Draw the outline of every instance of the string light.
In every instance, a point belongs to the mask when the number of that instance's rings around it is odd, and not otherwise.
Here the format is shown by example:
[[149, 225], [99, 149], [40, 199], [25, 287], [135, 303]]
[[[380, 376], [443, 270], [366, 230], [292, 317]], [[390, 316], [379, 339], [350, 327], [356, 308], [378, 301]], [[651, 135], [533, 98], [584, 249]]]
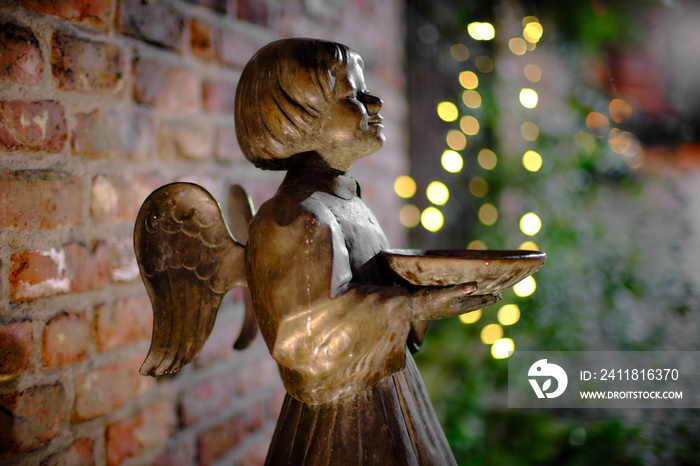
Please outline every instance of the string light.
[[451, 56], [457, 61], [462, 62], [468, 60], [469, 56], [469, 50], [465, 45], [461, 44], [455, 44], [451, 46], [450, 51]]
[[538, 22], [531, 22], [526, 24], [523, 31], [523, 35], [526, 40], [531, 43], [537, 43], [543, 35], [543, 30], [542, 25]]
[[492, 150], [488, 149], [481, 149], [477, 157], [477, 161], [479, 165], [483, 168], [487, 170], [491, 170], [495, 168], [497, 164], [497, 156]]
[[538, 95], [533, 89], [525, 88], [520, 91], [519, 98], [521, 104], [526, 108], [532, 109], [536, 107], [538, 102]]
[[426, 230], [433, 232], [439, 231], [442, 227], [444, 223], [444, 218], [441, 212], [437, 208], [433, 207], [428, 207], [422, 212], [421, 217], [421, 223]]
[[539, 247], [538, 246], [535, 242], [531, 241], [526, 241], [521, 244], [518, 248], [518, 249], [522, 250], [526, 250], [539, 251]]
[[449, 130], [446, 136], [446, 142], [448, 146], [452, 149], [456, 151], [463, 150], [467, 144], [467, 140], [465, 135], [461, 131], [457, 130]]
[[498, 324], [493, 323], [485, 326], [482, 330], [480, 336], [483, 343], [488, 344], [493, 344], [498, 340], [503, 337], [503, 331], [502, 327]]
[[524, 215], [521, 219], [519, 223], [521, 231], [525, 234], [529, 236], [533, 236], [538, 233], [541, 228], [541, 221], [539, 217], [534, 213], [531, 212]]
[[459, 74], [459, 81], [462, 86], [466, 89], [474, 89], [478, 87], [479, 80], [477, 76], [474, 72], [470, 71], [464, 71]]
[[400, 209], [399, 214], [399, 219], [402, 225], [408, 228], [414, 228], [420, 223], [421, 213], [417, 206], [410, 204], [406, 204]]
[[468, 244], [467, 249], [472, 250], [486, 250], [487, 248], [484, 242], [480, 240], [477, 239], [472, 241]]
[[482, 100], [480, 95], [477, 91], [473, 90], [465, 90], [462, 95], [462, 99], [465, 105], [470, 108], [474, 109], [480, 107]]
[[521, 38], [517, 37], [510, 39], [508, 45], [511, 52], [516, 55], [520, 56], [525, 54], [527, 50], [527, 43]]
[[415, 194], [416, 190], [416, 184], [414, 180], [410, 176], [404, 175], [397, 178], [394, 183], [394, 189], [396, 193], [399, 197], [406, 198], [411, 198]]
[[473, 136], [479, 133], [480, 126], [478, 120], [472, 116], [469, 115], [461, 117], [460, 122], [460, 128], [465, 134]]
[[469, 185], [469, 190], [472, 195], [478, 198], [484, 197], [488, 192], [488, 182], [483, 178], [478, 176], [471, 179]]
[[498, 312], [497, 317], [500, 324], [506, 326], [515, 324], [520, 318], [520, 311], [519, 307], [515, 304], [508, 304], [501, 307]]
[[480, 310], [473, 311], [465, 314], [460, 314], [459, 319], [462, 323], [467, 324], [471, 324], [476, 322], [481, 318], [482, 314], [482, 310], [478, 309]]
[[536, 288], [536, 282], [532, 276], [528, 276], [520, 282], [514, 285], [513, 289], [515, 294], [519, 297], [527, 297], [531, 295], [535, 292]]
[[539, 82], [542, 76], [541, 70], [538, 65], [531, 64], [527, 64], [524, 69], [524, 74], [527, 79], [532, 82]]
[[443, 121], [450, 122], [454, 121], [458, 118], [459, 114], [458, 110], [455, 104], [451, 102], [440, 102], [437, 107], [437, 111], [438, 115]]
[[542, 158], [536, 151], [528, 150], [523, 156], [522, 162], [524, 167], [531, 172], [537, 172], [541, 168], [542, 164]]
[[445, 184], [438, 181], [432, 181], [428, 186], [426, 192], [428, 200], [432, 203], [436, 205], [444, 205], [449, 198], [449, 191]]
[[441, 164], [445, 170], [451, 173], [456, 173], [460, 172], [463, 167], [463, 160], [460, 154], [452, 150], [447, 150], [443, 152], [441, 159]]
[[604, 137], [608, 133], [610, 125], [608, 118], [604, 115], [598, 112], [590, 112], [586, 118], [586, 125], [587, 129], [591, 132], [593, 136], [600, 138]]
[[485, 73], [489, 73], [493, 70], [494, 64], [493, 66], [493, 61], [490, 57], [482, 55], [475, 59], [475, 65], [478, 71]]
[[469, 34], [473, 39], [483, 41], [492, 40], [495, 36], [495, 31], [494, 26], [487, 22], [472, 22], [467, 26], [467, 30]]
[[485, 203], [479, 208], [478, 213], [478, 217], [481, 223], [488, 226], [495, 224], [498, 219], [499, 214], [497, 208], [493, 204], [489, 203]]
[[609, 105], [609, 113], [613, 121], [617, 123], [622, 123], [632, 117], [632, 108], [630, 104], [621, 99], [613, 99]]
[[508, 338], [501, 338], [494, 343], [491, 348], [491, 354], [494, 359], [505, 359], [509, 357], [514, 351], [514, 343], [512, 339]]

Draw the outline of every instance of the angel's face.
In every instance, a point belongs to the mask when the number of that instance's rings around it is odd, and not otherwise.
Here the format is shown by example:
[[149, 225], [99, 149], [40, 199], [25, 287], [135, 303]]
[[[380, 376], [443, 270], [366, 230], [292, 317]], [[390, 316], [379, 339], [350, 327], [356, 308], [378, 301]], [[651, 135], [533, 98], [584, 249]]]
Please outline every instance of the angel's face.
[[319, 148], [317, 152], [330, 167], [342, 171], [347, 171], [355, 161], [375, 152], [381, 148], [385, 140], [383, 132], [382, 118], [379, 113], [382, 103], [381, 99], [368, 93], [363, 74], [363, 61], [359, 55], [351, 51], [348, 55], [347, 65], [336, 72], [334, 92], [328, 109], [321, 118], [319, 134]]

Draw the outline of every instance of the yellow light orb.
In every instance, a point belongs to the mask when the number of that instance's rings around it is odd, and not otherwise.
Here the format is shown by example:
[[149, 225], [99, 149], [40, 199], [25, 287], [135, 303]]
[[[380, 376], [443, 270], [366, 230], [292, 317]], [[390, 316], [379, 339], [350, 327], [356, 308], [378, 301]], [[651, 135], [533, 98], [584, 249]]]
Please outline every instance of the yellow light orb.
[[539, 247], [538, 246], [535, 242], [531, 241], [526, 241], [521, 244], [518, 248], [518, 249], [522, 250], [526, 250], [539, 251]]
[[520, 318], [520, 311], [519, 307], [515, 304], [508, 304], [501, 307], [498, 312], [497, 317], [500, 324], [506, 326], [515, 324]]
[[460, 129], [466, 134], [472, 136], [478, 134], [480, 128], [479, 121], [473, 116], [468, 115], [461, 117], [460, 122]]
[[508, 45], [511, 52], [516, 55], [520, 56], [525, 54], [527, 50], [527, 43], [521, 38], [517, 37], [510, 39]]
[[622, 123], [632, 117], [632, 108], [630, 104], [621, 99], [613, 99], [609, 105], [609, 113], [613, 121], [617, 123]]
[[406, 175], [402, 175], [397, 178], [394, 183], [394, 189], [396, 193], [399, 197], [406, 198], [410, 198], [415, 194], [416, 190], [416, 184], [412, 177]]
[[474, 72], [470, 71], [464, 71], [459, 74], [459, 81], [462, 86], [466, 89], [474, 89], [478, 87], [479, 80], [477, 76]]
[[538, 138], [539, 134], [539, 129], [537, 125], [533, 122], [525, 121], [521, 126], [521, 136], [528, 141], [534, 141]]
[[420, 222], [421, 214], [420, 209], [416, 206], [412, 204], [406, 204], [400, 209], [399, 214], [399, 219], [402, 225], [408, 228], [413, 228], [417, 226]]
[[472, 195], [478, 198], [484, 197], [488, 192], [488, 185], [487, 181], [483, 178], [478, 176], [471, 179], [469, 185], [469, 190]]
[[531, 172], [537, 172], [541, 167], [543, 162], [541, 157], [536, 151], [528, 150], [523, 156], [522, 162], [524, 167]]
[[534, 43], [538, 42], [542, 36], [543, 32], [542, 25], [538, 22], [531, 22], [526, 24], [523, 31], [523, 35], [525, 39], [529, 42]]
[[493, 70], [494, 66], [493, 61], [490, 57], [483, 55], [475, 58], [475, 65], [478, 71], [485, 73], [489, 73]]
[[468, 244], [467, 249], [472, 250], [486, 250], [487, 248], [484, 242], [480, 240], [477, 239], [472, 241]]
[[630, 148], [635, 138], [633, 134], [626, 131], [623, 131], [615, 128], [610, 131], [608, 138], [608, 142], [611, 149], [613, 151], [620, 154], [626, 154]]
[[433, 232], [439, 231], [442, 227], [444, 223], [444, 219], [442, 214], [439, 210], [434, 207], [428, 207], [422, 212], [421, 217], [421, 223], [426, 230]]
[[448, 146], [452, 149], [457, 151], [465, 148], [467, 144], [467, 140], [465, 134], [458, 130], [449, 130], [446, 136], [446, 141]]
[[460, 172], [463, 167], [463, 160], [460, 154], [452, 150], [447, 150], [442, 153], [441, 159], [441, 164], [445, 170], [451, 173], [456, 173]]
[[467, 107], [475, 109], [481, 106], [482, 100], [480, 95], [477, 91], [473, 90], [465, 90], [462, 95], [462, 99], [464, 103]]
[[450, 51], [451, 56], [457, 61], [462, 62], [468, 60], [469, 56], [469, 50], [465, 45], [461, 44], [455, 44], [451, 46]]
[[469, 34], [473, 39], [485, 41], [486, 40], [492, 40], [495, 36], [495, 29], [490, 23], [486, 22], [473, 22], [468, 25], [467, 30]]
[[536, 17], [531, 15], [529, 16], [527, 16], [522, 19], [522, 24], [524, 28], [527, 24], [534, 22], [537, 23], [539, 22], [539, 19]]
[[477, 310], [464, 314], [459, 315], [459, 319], [462, 323], [466, 324], [470, 324], [474, 323], [478, 321], [482, 315], [482, 310]]
[[429, 184], [426, 191], [427, 197], [430, 202], [436, 205], [444, 205], [449, 198], [449, 191], [447, 187], [442, 183], [438, 181], [434, 181]]
[[509, 357], [514, 351], [514, 343], [512, 339], [508, 338], [501, 338], [494, 343], [491, 348], [491, 354], [494, 359], [505, 359]]
[[498, 219], [499, 214], [497, 208], [493, 204], [489, 203], [485, 203], [479, 208], [478, 213], [478, 217], [481, 223], [488, 226], [495, 224]]
[[527, 64], [524, 69], [524, 74], [527, 79], [532, 82], [538, 82], [541, 80], [542, 74], [540, 67], [536, 65], [532, 64]]
[[527, 297], [531, 295], [535, 292], [536, 288], [536, 282], [532, 276], [528, 276], [513, 287], [514, 293], [519, 297]]
[[538, 102], [538, 95], [533, 89], [525, 88], [520, 91], [519, 98], [521, 104], [526, 108], [532, 109], [536, 107]]
[[497, 156], [492, 150], [488, 149], [481, 149], [477, 157], [477, 161], [479, 165], [483, 168], [487, 170], [491, 170], [495, 168], [497, 164]]
[[608, 132], [610, 126], [608, 118], [604, 115], [600, 113], [596, 112], [590, 112], [586, 118], [586, 126], [591, 133], [596, 137], [601, 138], [605, 136]]
[[446, 101], [438, 103], [437, 110], [438, 116], [444, 121], [449, 122], [454, 121], [458, 118], [459, 114], [457, 106], [451, 102]]
[[520, 223], [520, 228], [523, 233], [529, 236], [533, 236], [538, 233], [541, 228], [541, 221], [539, 217], [534, 213], [531, 212], [526, 214], [521, 218]]
[[502, 327], [498, 324], [493, 324], [486, 325], [482, 330], [481, 333], [481, 339], [483, 343], [488, 344], [492, 344], [498, 340], [503, 337], [503, 331]]

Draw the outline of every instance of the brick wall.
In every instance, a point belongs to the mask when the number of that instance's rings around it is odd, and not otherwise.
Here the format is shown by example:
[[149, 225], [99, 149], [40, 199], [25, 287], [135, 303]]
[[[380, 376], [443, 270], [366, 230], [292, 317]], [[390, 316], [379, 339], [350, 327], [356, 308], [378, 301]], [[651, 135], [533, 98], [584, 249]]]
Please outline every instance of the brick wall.
[[282, 175], [258, 170], [244, 160], [236, 144], [232, 114], [235, 86], [242, 67], [258, 47], [283, 36], [314, 36], [345, 42], [365, 57], [370, 88], [384, 98], [388, 145], [379, 155], [359, 162], [352, 172], [363, 184], [363, 196], [375, 211], [394, 244], [401, 246], [403, 233], [397, 223], [398, 200], [391, 189], [394, 177], [407, 172], [403, 126], [406, 109], [402, 71], [402, 2], [339, 1], [169, 0], [97, 0], [88, 2], [53, 0], [4, 0], [0, 12], [0, 464], [257, 464], [264, 458], [283, 394], [275, 367], [260, 337], [247, 351], [233, 353], [232, 346], [243, 318], [239, 293], [225, 300], [213, 333], [198, 359], [178, 374], [157, 380], [137, 375], [149, 346], [152, 321], [150, 305], [139, 277], [131, 241], [134, 219], [144, 197], [159, 185], [178, 180], [195, 181], [210, 190], [222, 203], [229, 183], [242, 183], [258, 205], [273, 194]]

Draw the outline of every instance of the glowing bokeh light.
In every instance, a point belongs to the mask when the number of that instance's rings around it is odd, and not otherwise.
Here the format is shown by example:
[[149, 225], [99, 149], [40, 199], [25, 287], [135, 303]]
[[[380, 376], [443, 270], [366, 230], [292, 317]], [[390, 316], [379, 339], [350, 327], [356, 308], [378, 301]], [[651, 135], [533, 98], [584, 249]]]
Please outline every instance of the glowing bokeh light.
[[535, 141], [539, 136], [539, 129], [537, 125], [533, 122], [525, 121], [521, 126], [521, 136], [528, 141]]
[[531, 22], [526, 24], [523, 31], [523, 35], [525, 39], [529, 42], [534, 43], [538, 42], [541, 38], [543, 33], [542, 25], [538, 22]]
[[494, 343], [491, 348], [491, 354], [494, 359], [505, 359], [509, 357], [514, 351], [514, 341], [510, 338], [501, 338]]
[[515, 324], [520, 318], [520, 311], [519, 307], [515, 304], [508, 304], [501, 307], [498, 312], [497, 317], [500, 324], [506, 326]]
[[462, 86], [466, 89], [474, 89], [478, 87], [479, 80], [477, 76], [474, 72], [470, 71], [464, 71], [459, 74], [459, 81]]
[[578, 131], [574, 136], [575, 141], [584, 151], [590, 155], [595, 151], [596, 145], [596, 141], [594, 137], [589, 133], [585, 131]]
[[485, 203], [479, 208], [478, 213], [478, 217], [480, 222], [485, 225], [488, 226], [495, 224], [498, 219], [499, 214], [497, 208], [493, 204], [489, 203]]
[[482, 41], [491, 40], [495, 37], [495, 29], [490, 23], [486, 22], [472, 22], [467, 26], [467, 30], [469, 34], [473, 39]]
[[508, 45], [511, 52], [516, 55], [520, 56], [525, 54], [527, 50], [527, 43], [521, 38], [517, 37], [510, 39]]
[[457, 106], [451, 102], [446, 101], [438, 103], [437, 110], [438, 116], [444, 121], [449, 122], [454, 121], [458, 118], [459, 114]]
[[533, 16], [530, 15], [523, 18], [522, 23], [523, 27], [524, 27], [528, 24], [533, 22], [538, 23], [539, 21], [539, 19], [537, 17]]
[[441, 164], [445, 170], [451, 173], [458, 173], [463, 167], [463, 160], [460, 154], [452, 150], [447, 150], [443, 152], [441, 159]]
[[617, 123], [622, 123], [630, 118], [631, 118], [633, 110], [630, 104], [621, 99], [613, 99], [609, 105], [609, 113], [613, 121]]
[[492, 344], [498, 340], [503, 337], [503, 331], [502, 327], [498, 324], [493, 323], [485, 326], [482, 330], [480, 336], [483, 343], [488, 344]]
[[523, 165], [528, 171], [533, 172], [537, 172], [541, 167], [543, 162], [541, 156], [536, 152], [531, 150], [527, 150], [523, 156], [522, 161]]
[[475, 109], [481, 106], [482, 99], [480, 95], [477, 91], [473, 90], [465, 90], [462, 95], [462, 99], [464, 103], [467, 107]]
[[461, 117], [460, 122], [460, 129], [466, 134], [472, 136], [478, 134], [480, 128], [479, 121], [473, 116], [468, 115]]
[[464, 314], [459, 315], [459, 319], [462, 323], [466, 324], [470, 324], [474, 323], [478, 321], [482, 315], [482, 310], [476, 310], [471, 312]]
[[415, 194], [416, 190], [416, 184], [414, 180], [410, 176], [404, 175], [397, 178], [394, 183], [394, 189], [396, 193], [399, 197], [406, 198], [410, 198]]
[[634, 134], [614, 128], [610, 132], [608, 136], [608, 143], [612, 151], [621, 154], [626, 154], [630, 148], [635, 139]]
[[635, 169], [640, 168], [644, 161], [645, 157], [645, 152], [642, 146], [638, 142], [633, 142], [625, 155], [625, 161], [629, 167]]
[[472, 195], [478, 198], [484, 197], [488, 192], [488, 184], [486, 180], [482, 177], [477, 176], [471, 179], [469, 183], [469, 190]]
[[477, 161], [479, 165], [483, 168], [487, 170], [491, 170], [495, 168], [497, 164], [497, 156], [492, 150], [488, 149], [481, 149], [477, 157]]
[[608, 118], [604, 115], [598, 112], [590, 112], [586, 118], [586, 125], [587, 129], [591, 132], [593, 136], [600, 138], [604, 137], [608, 133], [610, 125]]
[[420, 209], [416, 206], [412, 204], [406, 204], [400, 209], [399, 214], [399, 219], [402, 225], [408, 228], [413, 228], [417, 226], [420, 222], [421, 214]]
[[433, 232], [439, 231], [442, 227], [444, 223], [444, 218], [442, 214], [439, 210], [434, 207], [428, 207], [422, 212], [421, 217], [421, 223], [426, 230]]
[[438, 181], [432, 181], [428, 186], [426, 190], [427, 197], [430, 202], [436, 205], [444, 205], [449, 198], [449, 191], [447, 187], [442, 183]]
[[450, 47], [450, 54], [456, 61], [463, 62], [469, 59], [469, 50], [465, 45], [461, 44], [455, 44]]
[[487, 249], [486, 244], [482, 241], [477, 239], [472, 241], [468, 244], [467, 249], [472, 250], [485, 250]]
[[541, 228], [541, 221], [539, 217], [534, 213], [531, 212], [526, 214], [521, 218], [519, 223], [521, 231], [525, 234], [529, 236], [533, 236], [539, 232]]
[[514, 293], [519, 297], [527, 297], [531, 295], [535, 292], [536, 288], [536, 282], [532, 276], [528, 276], [513, 287]]
[[478, 71], [485, 73], [489, 73], [492, 71], [494, 66], [493, 61], [490, 57], [483, 55], [475, 58], [475, 65]]
[[538, 82], [541, 80], [542, 74], [540, 67], [536, 65], [532, 64], [527, 64], [524, 69], [524, 74], [527, 79], [532, 82]]
[[526, 241], [521, 244], [518, 248], [518, 249], [522, 250], [526, 250], [539, 251], [539, 247], [538, 246], [535, 242], [531, 241]]
[[519, 98], [521, 105], [526, 108], [532, 109], [536, 107], [538, 102], [538, 95], [533, 89], [525, 88], [520, 91]]
[[466, 147], [467, 141], [466, 136], [461, 131], [457, 130], [449, 130], [446, 136], [446, 141], [448, 146], [452, 149], [457, 151], [462, 150]]

